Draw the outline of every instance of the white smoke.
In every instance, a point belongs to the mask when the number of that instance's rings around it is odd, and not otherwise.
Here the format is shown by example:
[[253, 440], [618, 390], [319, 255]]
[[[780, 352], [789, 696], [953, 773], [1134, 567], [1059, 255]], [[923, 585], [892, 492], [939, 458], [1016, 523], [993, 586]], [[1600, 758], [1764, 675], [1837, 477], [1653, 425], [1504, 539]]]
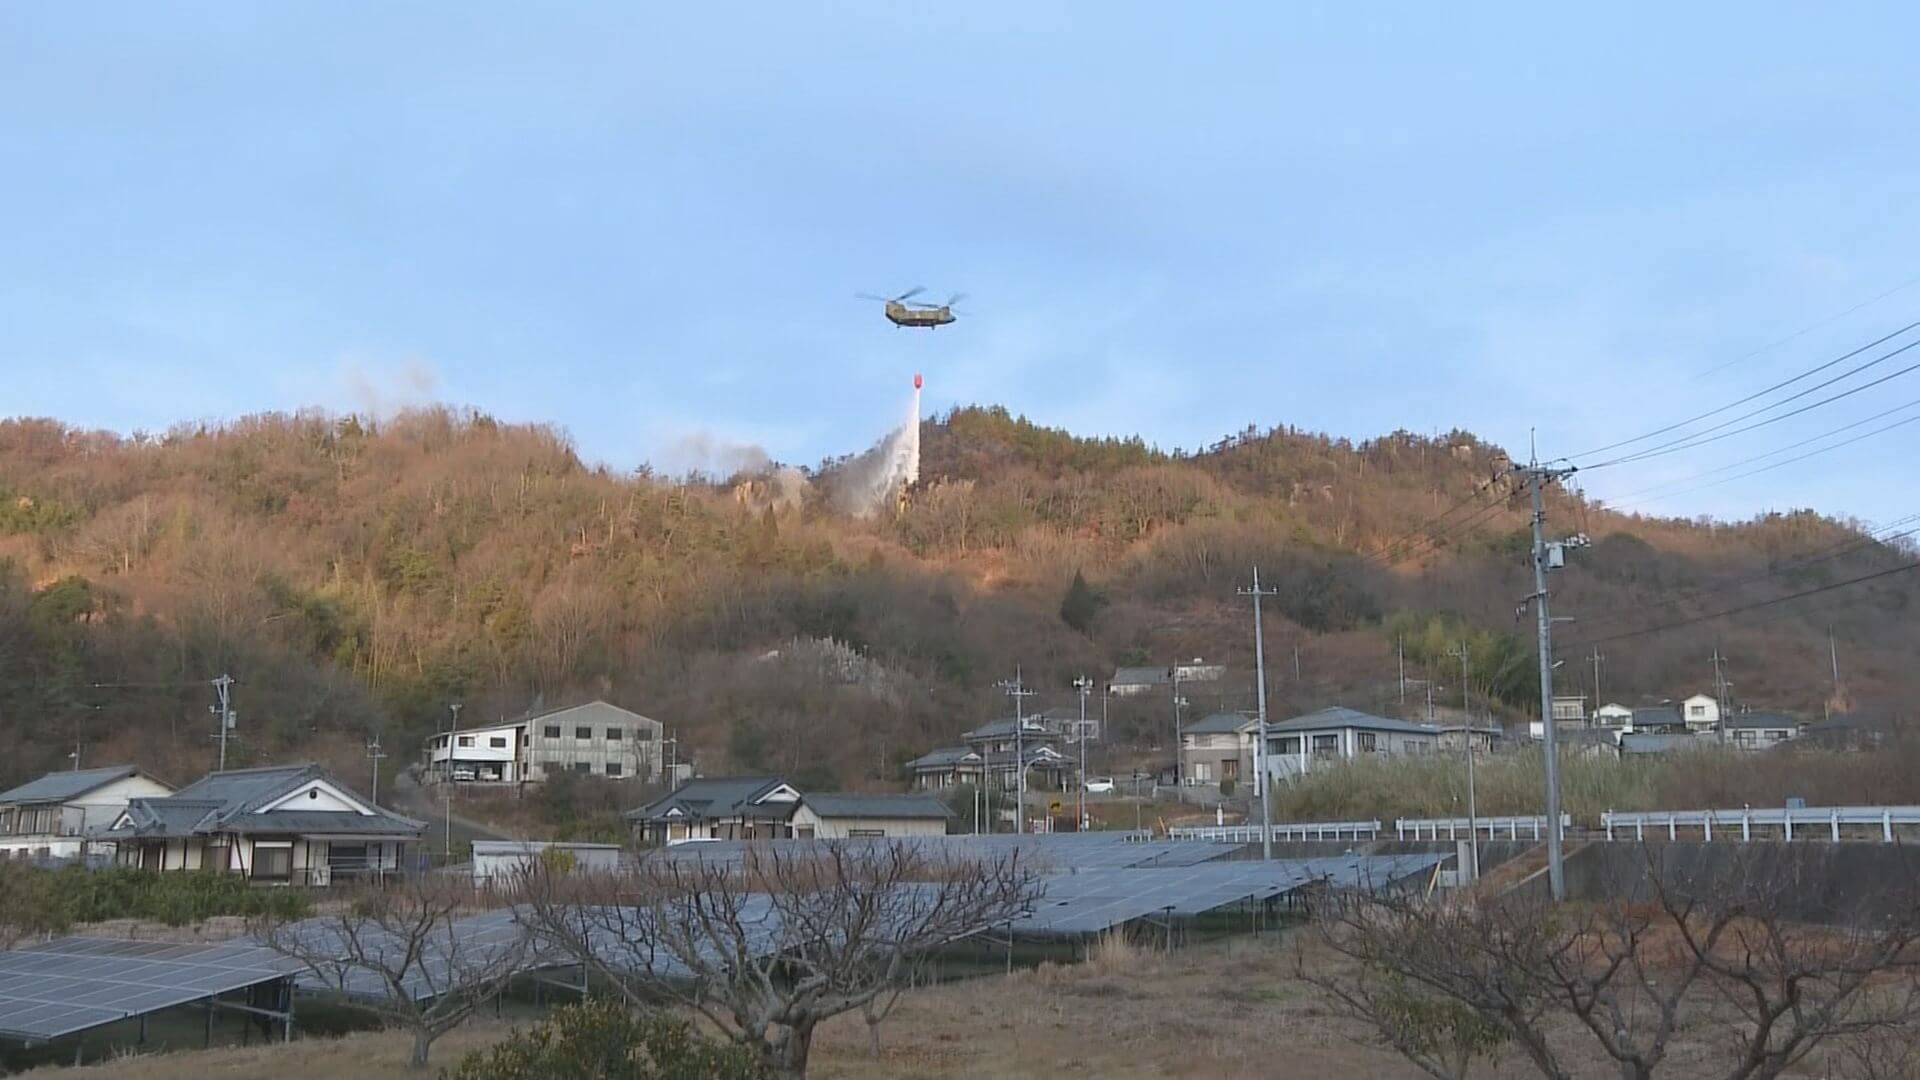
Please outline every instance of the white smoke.
[[907, 414], [902, 424], [869, 450], [847, 462], [838, 475], [835, 490], [836, 500], [844, 511], [856, 517], [869, 517], [891, 504], [901, 491], [918, 482], [920, 467], [920, 389], [916, 387], [910, 400]]
[[358, 413], [373, 420], [386, 420], [406, 409], [431, 404], [439, 388], [440, 379], [433, 367], [422, 358], [410, 358], [397, 363], [375, 363], [359, 357], [348, 357], [341, 362], [338, 377]]
[[758, 473], [770, 470], [774, 463], [766, 450], [757, 444], [737, 442], [703, 431], [682, 435], [657, 454], [656, 466], [669, 475], [701, 474], [710, 477], [724, 479], [742, 473]]

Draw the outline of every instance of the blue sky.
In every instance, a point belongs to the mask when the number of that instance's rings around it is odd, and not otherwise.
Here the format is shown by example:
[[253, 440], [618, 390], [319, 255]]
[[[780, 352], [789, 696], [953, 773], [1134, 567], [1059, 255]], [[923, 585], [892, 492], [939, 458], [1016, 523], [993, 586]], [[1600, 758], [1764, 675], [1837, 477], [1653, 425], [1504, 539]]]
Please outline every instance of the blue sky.
[[[1920, 284], [1833, 318], [1920, 277], [1920, 87], [1909, 56], [1920, 18], [1910, 6], [1616, 5], [1603, 10], [1405, 5], [1397, 11], [1264, 5], [320, 5], [12, 6], [0, 18], [0, 410], [122, 430], [307, 405], [365, 410], [436, 398], [566, 427], [591, 459], [698, 465], [695, 444], [751, 443], [799, 464], [866, 446], [896, 420], [913, 370], [928, 373], [928, 407], [989, 401], [1083, 433], [1139, 433], [1164, 446], [1198, 446], [1246, 425], [1287, 423], [1354, 436], [1463, 427], [1523, 453], [1534, 427], [1544, 455], [1570, 453], [1708, 409], [1920, 317]], [[1914, 424], [1813, 460], [1646, 507], [1726, 516], [1801, 504], [1882, 521], [1910, 511]], [[1920, 373], [1748, 436], [1589, 477], [1592, 494], [1623, 495], [1749, 456], [1920, 396]], [[969, 292], [968, 318], [932, 334], [895, 330], [853, 292]]]

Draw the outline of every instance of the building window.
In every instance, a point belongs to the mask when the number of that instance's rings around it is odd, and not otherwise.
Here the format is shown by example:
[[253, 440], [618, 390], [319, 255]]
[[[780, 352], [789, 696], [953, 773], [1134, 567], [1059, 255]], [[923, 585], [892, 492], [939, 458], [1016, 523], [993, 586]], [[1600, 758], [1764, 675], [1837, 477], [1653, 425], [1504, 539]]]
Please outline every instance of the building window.
[[461, 747], [470, 747], [474, 746], [474, 738], [471, 736], [462, 736], [458, 738], [458, 745]]
[[1376, 733], [1368, 732], [1359, 732], [1357, 735], [1359, 751], [1365, 753], [1372, 753], [1378, 751], [1378, 737]]
[[620, 741], [623, 737], [622, 729], [615, 727], [608, 727], [605, 732], [605, 738], [610, 741]]
[[544, 737], [548, 739], [559, 739], [561, 736], [561, 727], [558, 725], [545, 725], [543, 731]]
[[1337, 734], [1317, 734], [1312, 737], [1312, 752], [1317, 755], [1336, 755], [1339, 751], [1339, 738]]
[[852, 838], [867, 838], [884, 837], [886, 834], [884, 829], [848, 829], [848, 836]]
[[1696, 717], [1704, 717], [1706, 714], [1706, 707], [1703, 705], [1692, 705], [1689, 709], [1690, 715]]
[[591, 769], [591, 762], [576, 762], [571, 766], [574, 772], [583, 774], [590, 773]]
[[282, 846], [266, 846], [258, 844], [254, 846], [254, 865], [252, 877], [256, 879], [275, 881], [290, 880], [292, 869], [292, 847], [289, 843]]
[[496, 749], [503, 749], [507, 747], [508, 741], [506, 737], [502, 736], [489, 737], [489, 747]]
[[1301, 752], [1301, 739], [1297, 736], [1290, 736], [1277, 739], [1277, 752], [1283, 754], [1296, 755]]
[[578, 726], [575, 730], [575, 739], [584, 741], [592, 739], [592, 728], [587, 726]]
[[623, 767], [621, 763], [617, 762], [607, 762], [605, 766], [605, 775], [612, 777], [618, 777], [622, 775]]

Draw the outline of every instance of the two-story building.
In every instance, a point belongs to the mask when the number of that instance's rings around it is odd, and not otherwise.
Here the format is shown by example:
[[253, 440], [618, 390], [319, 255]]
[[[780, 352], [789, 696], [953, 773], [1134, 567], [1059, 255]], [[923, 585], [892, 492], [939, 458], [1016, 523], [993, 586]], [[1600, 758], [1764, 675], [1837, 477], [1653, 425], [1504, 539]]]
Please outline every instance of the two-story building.
[[427, 825], [388, 811], [357, 795], [317, 764], [217, 771], [167, 796], [129, 798], [125, 809], [101, 838], [116, 843], [119, 863], [156, 871], [202, 870], [239, 874], [260, 883], [322, 886], [348, 880], [380, 877], [404, 868], [407, 847], [417, 841]]
[[980, 786], [984, 774], [985, 760], [981, 754], [965, 746], [938, 748], [907, 763], [915, 787], [924, 791], [942, 790], [959, 786]]
[[[963, 733], [962, 739], [967, 748], [981, 757], [987, 785], [1009, 790], [1016, 788], [1021, 767], [1027, 771], [1027, 788], [1065, 790], [1077, 768], [1077, 758], [1063, 752], [1067, 729], [1065, 722], [1049, 712], [1022, 718], [1016, 739], [1016, 720], [1010, 718], [994, 721]], [[1021, 763], [1016, 766], [1016, 749]]]
[[75, 858], [103, 847], [110, 852], [112, 844], [101, 844], [93, 837], [112, 826], [133, 798], [165, 796], [173, 789], [134, 766], [112, 766], [51, 773], [0, 794], [0, 857]]
[[1719, 702], [1714, 697], [1704, 694], [1697, 694], [1684, 699], [1680, 706], [1686, 730], [1693, 733], [1713, 732], [1719, 729], [1722, 718], [1722, 711]]
[[1208, 786], [1251, 780], [1253, 768], [1251, 760], [1258, 720], [1235, 712], [1213, 713], [1182, 728], [1181, 736], [1181, 783], [1193, 786]]
[[597, 699], [589, 703], [529, 716], [516, 721], [439, 733], [427, 739], [425, 763], [428, 775], [453, 782], [509, 783], [540, 782], [558, 772], [622, 780], [636, 779], [655, 784], [663, 777], [663, 727], [658, 721]]

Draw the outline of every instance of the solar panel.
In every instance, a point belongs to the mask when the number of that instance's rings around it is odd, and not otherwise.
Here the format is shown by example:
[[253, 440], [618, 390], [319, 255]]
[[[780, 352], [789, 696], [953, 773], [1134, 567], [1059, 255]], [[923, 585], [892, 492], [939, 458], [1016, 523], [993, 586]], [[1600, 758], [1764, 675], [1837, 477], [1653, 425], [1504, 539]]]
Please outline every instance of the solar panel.
[[160, 1009], [275, 980], [291, 973], [291, 963], [250, 942], [210, 945], [127, 941], [78, 937], [0, 953], [0, 1033], [19, 1039], [50, 1039]]

